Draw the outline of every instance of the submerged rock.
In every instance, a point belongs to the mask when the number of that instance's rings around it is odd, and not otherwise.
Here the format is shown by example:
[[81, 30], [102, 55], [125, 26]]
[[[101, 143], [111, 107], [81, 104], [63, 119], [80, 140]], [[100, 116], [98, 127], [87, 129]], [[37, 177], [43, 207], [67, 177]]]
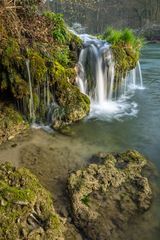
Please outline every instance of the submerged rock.
[[13, 167], [9, 164], [2, 164], [0, 167], [0, 239], [7, 240], [16, 240], [21, 239], [34, 240], [38, 240], [42, 239], [51, 240], [76, 239], [81, 239], [76, 236], [76, 232], [72, 225], [71, 226], [67, 226], [66, 220], [59, 217], [55, 211], [50, 194], [41, 185], [35, 176], [28, 170], [24, 168], [17, 169]]
[[73, 218], [76, 226], [81, 229], [89, 239], [96, 240], [123, 239], [122, 235], [130, 224], [132, 223], [133, 219], [142, 214], [151, 207], [152, 196], [152, 192], [147, 178], [142, 173], [147, 163], [146, 159], [141, 154], [136, 151], [127, 151], [126, 153], [118, 154], [115, 153], [111, 154], [100, 154], [96, 156], [96, 160], [99, 160], [99, 164], [92, 163], [86, 168], [71, 174], [68, 181], [68, 187], [70, 198]]

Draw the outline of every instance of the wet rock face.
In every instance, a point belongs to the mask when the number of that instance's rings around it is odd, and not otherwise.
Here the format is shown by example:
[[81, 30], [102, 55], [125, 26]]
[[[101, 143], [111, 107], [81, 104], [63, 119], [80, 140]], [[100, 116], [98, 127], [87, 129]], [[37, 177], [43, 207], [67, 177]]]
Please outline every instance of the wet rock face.
[[60, 121], [57, 121], [53, 123], [53, 127], [56, 129], [62, 127], [63, 125], [72, 123], [77, 121], [83, 118], [89, 113], [90, 109], [90, 101], [87, 95], [81, 93], [79, 89], [68, 82], [63, 80], [57, 82], [56, 99], [61, 109], [64, 109], [64, 114], [60, 117], [59, 118]]
[[122, 235], [129, 224], [137, 216], [143, 213], [150, 208], [152, 197], [152, 192], [147, 178], [143, 176], [142, 172], [147, 164], [146, 160], [142, 155], [135, 151], [127, 151], [126, 153], [118, 154], [99, 154], [93, 159], [99, 160], [100, 164], [91, 163], [88, 167], [70, 175], [68, 182], [68, 187], [70, 198], [73, 217], [76, 226], [83, 230], [85, 234], [89, 239], [96, 240], [123, 239]]
[[18, 170], [8, 164], [2, 164], [0, 167], [0, 239], [7, 240], [25, 239], [32, 240], [49, 239], [55, 240], [64, 239], [63, 234], [65, 228], [62, 220], [56, 213], [53, 207], [51, 197], [49, 193], [44, 189], [34, 175], [31, 174], [29, 170], [22, 168]]

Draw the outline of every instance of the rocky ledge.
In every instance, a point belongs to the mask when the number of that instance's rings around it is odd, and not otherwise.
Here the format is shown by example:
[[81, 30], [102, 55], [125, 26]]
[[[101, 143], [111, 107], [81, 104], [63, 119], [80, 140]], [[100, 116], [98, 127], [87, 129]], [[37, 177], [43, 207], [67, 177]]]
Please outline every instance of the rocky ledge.
[[71, 204], [71, 209], [75, 225], [83, 231], [87, 238], [94, 240], [98, 240], [123, 239], [123, 235], [129, 226], [138, 215], [141, 215], [150, 208], [152, 199], [152, 191], [147, 178], [144, 176], [143, 171], [147, 165], [147, 161], [141, 154], [136, 151], [127, 151], [127, 152], [120, 154], [115, 153], [111, 154], [102, 153], [95, 156], [92, 160], [96, 160], [96, 163], [91, 163], [88, 167], [71, 174], [68, 181], [68, 187]]

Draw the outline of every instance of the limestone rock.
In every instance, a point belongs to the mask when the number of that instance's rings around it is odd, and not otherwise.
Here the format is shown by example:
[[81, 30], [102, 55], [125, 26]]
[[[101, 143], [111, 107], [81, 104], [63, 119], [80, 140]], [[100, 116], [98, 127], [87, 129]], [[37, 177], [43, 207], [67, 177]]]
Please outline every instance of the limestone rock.
[[89, 239], [94, 240], [100, 240], [121, 239], [120, 237], [121, 233], [125, 231], [129, 223], [135, 217], [149, 209], [152, 198], [152, 192], [147, 178], [143, 176], [143, 170], [147, 164], [146, 159], [136, 151], [127, 151], [126, 153], [118, 154], [115, 153], [111, 154], [100, 154], [95, 157], [101, 163], [97, 164], [93, 163], [84, 169], [83, 169], [71, 174], [68, 181], [68, 187], [70, 198], [73, 217], [75, 225], [80, 228]]

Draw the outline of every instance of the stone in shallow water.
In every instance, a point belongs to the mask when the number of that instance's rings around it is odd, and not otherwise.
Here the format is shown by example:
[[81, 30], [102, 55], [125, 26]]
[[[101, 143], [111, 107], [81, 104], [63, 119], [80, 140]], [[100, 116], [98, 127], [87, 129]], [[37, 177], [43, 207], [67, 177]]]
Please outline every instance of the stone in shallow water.
[[70, 198], [73, 218], [76, 226], [83, 230], [86, 236], [93, 240], [99, 240], [120, 239], [131, 221], [139, 215], [143, 214], [150, 207], [152, 198], [152, 192], [147, 178], [143, 176], [143, 170], [147, 164], [146, 159], [141, 154], [136, 151], [127, 151], [126, 153], [118, 154], [115, 153], [111, 154], [100, 154], [95, 157], [99, 159], [99, 164], [92, 163], [88, 167], [71, 174], [68, 181], [68, 187]]

